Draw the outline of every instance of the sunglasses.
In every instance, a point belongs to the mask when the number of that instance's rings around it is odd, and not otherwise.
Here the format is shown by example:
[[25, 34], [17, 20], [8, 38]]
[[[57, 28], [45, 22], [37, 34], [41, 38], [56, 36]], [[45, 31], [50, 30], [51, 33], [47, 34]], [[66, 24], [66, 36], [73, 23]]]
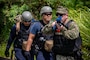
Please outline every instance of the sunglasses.
[[56, 13], [56, 16], [63, 16], [65, 14]]
[[47, 15], [52, 15], [52, 13], [43, 13], [43, 14], [49, 16]]
[[30, 21], [23, 21], [26, 22], [32, 22]]

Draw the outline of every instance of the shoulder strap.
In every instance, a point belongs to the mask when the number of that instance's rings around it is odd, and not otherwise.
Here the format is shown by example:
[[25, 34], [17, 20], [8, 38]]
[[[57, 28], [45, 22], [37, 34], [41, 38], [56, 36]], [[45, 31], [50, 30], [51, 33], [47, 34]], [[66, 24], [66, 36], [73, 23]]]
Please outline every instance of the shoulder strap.
[[69, 20], [65, 26], [67, 27], [67, 30], [69, 25], [73, 20], [70, 20], [70, 22]]
[[38, 22], [40, 22], [41, 28], [42, 29], [44, 25], [43, 24], [41, 20]]

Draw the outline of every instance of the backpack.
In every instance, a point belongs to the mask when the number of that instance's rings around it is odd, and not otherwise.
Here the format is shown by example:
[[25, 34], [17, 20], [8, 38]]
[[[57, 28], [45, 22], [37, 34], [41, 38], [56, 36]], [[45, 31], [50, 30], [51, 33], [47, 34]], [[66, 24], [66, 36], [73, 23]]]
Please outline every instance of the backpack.
[[[64, 37], [61, 35], [62, 36], [58, 35], [54, 35], [54, 43], [53, 52], [56, 54], [65, 54], [63, 55], [68, 54], [70, 54], [76, 52], [74, 51], [79, 51], [81, 49], [82, 39], [80, 35], [80, 34], [79, 32], [79, 37], [73, 40], [70, 40], [69, 38], [69, 40]], [[67, 28], [69, 24], [70, 23], [74, 20], [70, 20], [66, 25]]]

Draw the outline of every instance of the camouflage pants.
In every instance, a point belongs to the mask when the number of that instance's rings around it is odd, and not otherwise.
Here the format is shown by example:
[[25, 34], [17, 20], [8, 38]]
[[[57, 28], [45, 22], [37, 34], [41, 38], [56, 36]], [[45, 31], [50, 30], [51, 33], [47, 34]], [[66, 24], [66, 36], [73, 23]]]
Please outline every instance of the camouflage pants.
[[70, 56], [68, 56], [56, 55], [56, 60], [75, 60], [74, 57]]

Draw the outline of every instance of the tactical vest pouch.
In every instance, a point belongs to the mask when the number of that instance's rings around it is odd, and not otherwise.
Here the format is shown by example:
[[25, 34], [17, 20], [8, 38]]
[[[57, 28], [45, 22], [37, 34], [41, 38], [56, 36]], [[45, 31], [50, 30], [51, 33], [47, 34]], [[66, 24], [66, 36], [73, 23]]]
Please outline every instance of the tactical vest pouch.
[[26, 50], [27, 41], [23, 41], [22, 45], [22, 49], [25, 50]]
[[44, 49], [49, 52], [52, 50], [53, 44], [53, 40], [46, 40], [44, 45]]

